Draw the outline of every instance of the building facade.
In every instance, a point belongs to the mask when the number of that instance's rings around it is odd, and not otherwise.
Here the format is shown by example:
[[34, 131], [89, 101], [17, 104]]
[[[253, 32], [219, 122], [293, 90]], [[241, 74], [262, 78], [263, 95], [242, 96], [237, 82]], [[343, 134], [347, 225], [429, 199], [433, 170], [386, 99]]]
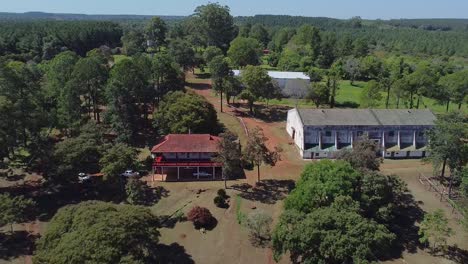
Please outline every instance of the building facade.
[[[271, 71], [267, 72], [270, 77], [278, 86], [281, 90], [284, 96], [295, 96], [296, 93], [306, 91], [310, 85], [310, 77], [306, 75], [302, 72], [293, 72]], [[233, 70], [234, 76], [241, 76], [241, 71], [239, 70]]]
[[374, 141], [380, 146], [382, 158], [419, 158], [427, 156], [426, 147], [427, 141], [426, 132], [434, 126], [435, 116], [430, 110], [402, 109], [290, 109], [288, 113], [286, 130], [293, 140], [301, 155], [304, 159], [333, 158], [339, 150], [352, 148], [353, 142], [365, 136]]
[[152, 148], [151, 152], [154, 159], [152, 169], [154, 174], [164, 175], [164, 180], [186, 180], [215, 179], [219, 178], [222, 173], [222, 164], [211, 160], [218, 152], [218, 147], [219, 137], [214, 136], [207, 134], [169, 134], [158, 144]]

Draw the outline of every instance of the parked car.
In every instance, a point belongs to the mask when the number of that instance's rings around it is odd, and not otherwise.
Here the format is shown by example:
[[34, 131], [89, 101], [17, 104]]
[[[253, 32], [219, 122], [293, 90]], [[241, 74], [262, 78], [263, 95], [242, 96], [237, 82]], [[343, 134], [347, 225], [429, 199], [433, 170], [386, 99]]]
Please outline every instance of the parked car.
[[78, 178], [80, 182], [82, 182], [87, 181], [91, 179], [91, 175], [90, 175], [82, 172], [78, 174]]
[[197, 172], [193, 173], [193, 176], [200, 177], [208, 177], [212, 176], [212, 174], [205, 172]]
[[121, 176], [126, 177], [138, 177], [140, 176], [139, 172], [137, 172], [133, 170], [126, 170], [125, 172], [121, 174]]

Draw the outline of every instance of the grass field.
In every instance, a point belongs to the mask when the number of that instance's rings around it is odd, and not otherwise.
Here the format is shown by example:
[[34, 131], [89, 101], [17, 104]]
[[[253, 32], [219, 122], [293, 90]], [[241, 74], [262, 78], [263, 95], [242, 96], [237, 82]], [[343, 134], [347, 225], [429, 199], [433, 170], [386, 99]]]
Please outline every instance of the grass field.
[[[353, 86], [352, 86], [348, 80], [340, 82], [340, 86], [336, 97], [337, 107], [354, 108], [358, 108], [360, 104], [360, 95], [362, 90], [365, 86], [367, 82], [362, 82], [356, 81]], [[435, 100], [426, 97], [422, 97], [420, 104], [420, 109], [427, 108], [431, 109], [435, 113], [445, 113], [446, 109], [444, 105], [437, 104]], [[282, 105], [294, 107], [297, 104], [295, 99], [284, 98], [286, 99], [277, 100], [275, 99], [268, 102], [272, 105]], [[305, 108], [309, 108], [314, 107], [314, 103], [301, 99], [298, 102], [298, 107]], [[385, 108], [385, 95], [386, 94], [382, 93], [382, 100], [377, 108]], [[396, 108], [396, 98], [390, 98], [390, 108]], [[410, 107], [400, 100], [400, 104], [399, 108], [408, 108]], [[458, 108], [456, 104], [451, 104], [449, 110], [457, 110]], [[467, 106], [465, 103], [462, 107], [462, 111], [467, 111]]]

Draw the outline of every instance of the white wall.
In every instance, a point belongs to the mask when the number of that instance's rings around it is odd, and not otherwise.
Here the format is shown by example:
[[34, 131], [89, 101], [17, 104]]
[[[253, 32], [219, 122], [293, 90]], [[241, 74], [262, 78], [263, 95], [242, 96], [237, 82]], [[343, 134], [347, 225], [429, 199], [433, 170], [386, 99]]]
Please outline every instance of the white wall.
[[294, 142], [296, 145], [300, 150], [300, 155], [303, 156], [304, 144], [304, 128], [299, 116], [299, 115], [296, 109], [292, 109], [288, 111], [287, 118], [287, 123], [286, 128], [287, 132], [291, 138], [293, 135], [293, 131], [295, 131]]

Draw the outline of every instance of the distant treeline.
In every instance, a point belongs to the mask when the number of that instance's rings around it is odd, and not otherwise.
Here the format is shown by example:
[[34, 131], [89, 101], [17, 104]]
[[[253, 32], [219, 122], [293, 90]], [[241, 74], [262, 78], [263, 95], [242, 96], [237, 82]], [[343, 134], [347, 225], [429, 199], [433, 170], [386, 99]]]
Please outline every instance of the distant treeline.
[[111, 47], [115, 47], [119, 45], [122, 34], [122, 29], [120, 25], [114, 22], [100, 21], [5, 21], [0, 23], [0, 56], [9, 56], [22, 61], [33, 59], [37, 61], [43, 59], [49, 59], [64, 50], [71, 50], [82, 56], [86, 55], [86, 52], [102, 45]]

